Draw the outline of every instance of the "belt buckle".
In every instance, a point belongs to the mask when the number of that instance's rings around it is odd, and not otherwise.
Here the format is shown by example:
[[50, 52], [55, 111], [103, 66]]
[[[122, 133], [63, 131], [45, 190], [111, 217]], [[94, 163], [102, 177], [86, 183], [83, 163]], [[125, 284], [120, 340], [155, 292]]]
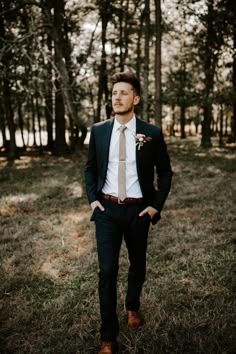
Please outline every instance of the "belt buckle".
[[118, 204], [124, 205], [125, 204], [126, 204], [124, 199], [123, 203], [118, 197]]

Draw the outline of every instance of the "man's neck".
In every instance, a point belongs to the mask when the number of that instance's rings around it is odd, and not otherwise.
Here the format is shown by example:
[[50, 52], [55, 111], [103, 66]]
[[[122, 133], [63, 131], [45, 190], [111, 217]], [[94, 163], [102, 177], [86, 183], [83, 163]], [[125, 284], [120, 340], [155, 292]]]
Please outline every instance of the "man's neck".
[[134, 112], [130, 112], [130, 113], [126, 115], [122, 115], [116, 114], [115, 117], [120, 124], [123, 125], [127, 124], [133, 117], [134, 116]]

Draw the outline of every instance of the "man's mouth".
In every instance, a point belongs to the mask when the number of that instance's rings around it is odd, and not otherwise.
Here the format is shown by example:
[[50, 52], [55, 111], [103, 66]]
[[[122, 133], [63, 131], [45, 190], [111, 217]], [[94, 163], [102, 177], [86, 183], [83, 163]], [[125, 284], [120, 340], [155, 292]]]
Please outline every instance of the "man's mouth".
[[115, 106], [122, 106], [122, 104], [120, 103], [115, 103]]

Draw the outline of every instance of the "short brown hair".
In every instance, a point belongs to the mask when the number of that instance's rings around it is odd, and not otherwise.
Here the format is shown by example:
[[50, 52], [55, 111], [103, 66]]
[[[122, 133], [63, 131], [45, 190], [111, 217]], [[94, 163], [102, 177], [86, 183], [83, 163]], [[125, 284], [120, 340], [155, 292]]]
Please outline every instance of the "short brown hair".
[[114, 74], [111, 78], [112, 87], [113, 89], [114, 84], [118, 83], [119, 82], [125, 82], [131, 84], [136, 95], [139, 96], [140, 96], [141, 90], [140, 83], [138, 79], [132, 72], [126, 71], [124, 72], [118, 72]]

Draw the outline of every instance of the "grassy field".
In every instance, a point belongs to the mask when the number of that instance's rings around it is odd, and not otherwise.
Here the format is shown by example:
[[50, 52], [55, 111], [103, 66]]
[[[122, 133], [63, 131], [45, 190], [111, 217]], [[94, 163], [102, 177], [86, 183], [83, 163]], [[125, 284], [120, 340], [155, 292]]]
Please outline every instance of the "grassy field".
[[[0, 159], [0, 318], [0, 354], [62, 354], [97, 353], [99, 342], [99, 327], [100, 323], [97, 290], [97, 260], [93, 223], [89, 222], [90, 212], [83, 187], [83, 172], [87, 150], [70, 157], [60, 158], [51, 156], [37, 157], [24, 156], [11, 167], [4, 158]], [[188, 353], [236, 353], [235, 287], [236, 283], [235, 269], [236, 223], [236, 150], [232, 148], [201, 150], [197, 139], [193, 138], [184, 141], [167, 139], [174, 172], [172, 190], [162, 214], [162, 220], [150, 230], [147, 265], [147, 278], [142, 297], [142, 312], [145, 316], [144, 326], [138, 331], [133, 332], [127, 328], [123, 306], [128, 266], [126, 248], [122, 247], [118, 287], [119, 299], [118, 311], [120, 320], [120, 352], [137, 354]]]

